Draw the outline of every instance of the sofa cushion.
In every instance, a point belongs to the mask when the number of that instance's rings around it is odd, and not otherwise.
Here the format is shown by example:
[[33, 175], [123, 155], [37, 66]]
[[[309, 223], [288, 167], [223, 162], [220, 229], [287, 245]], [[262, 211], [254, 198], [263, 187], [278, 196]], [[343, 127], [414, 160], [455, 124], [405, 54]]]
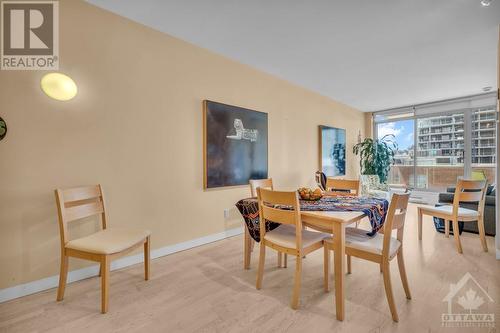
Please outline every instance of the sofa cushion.
[[[451, 215], [453, 210], [453, 206], [451, 205], [445, 205], [436, 207], [430, 206], [419, 206], [421, 207], [425, 207], [425, 210], [432, 212]], [[458, 218], [462, 217], [473, 218], [478, 216], [479, 215], [477, 211], [465, 208], [464, 208], [460, 206], [458, 208]]]
[[454, 195], [454, 193], [440, 193], [439, 196], [439, 202], [442, 203], [453, 203]]
[[489, 195], [491, 196], [486, 196], [485, 199], [485, 205], [491, 206], [495, 206], [496, 204], [496, 198], [497, 197]]

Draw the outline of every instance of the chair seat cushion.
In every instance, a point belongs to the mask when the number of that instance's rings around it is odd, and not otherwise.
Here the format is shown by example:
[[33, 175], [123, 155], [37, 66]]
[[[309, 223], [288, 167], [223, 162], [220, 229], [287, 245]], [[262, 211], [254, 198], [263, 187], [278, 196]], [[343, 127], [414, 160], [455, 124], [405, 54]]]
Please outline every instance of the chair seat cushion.
[[[280, 246], [289, 248], [296, 249], [296, 225], [290, 225], [282, 224], [282, 225], [270, 231], [265, 234], [265, 239]], [[318, 242], [320, 242], [324, 239], [332, 236], [329, 234], [306, 230], [302, 230], [302, 243], [303, 249]]]
[[[383, 243], [384, 235], [379, 233], [378, 233], [371, 237], [367, 235], [368, 231], [366, 230], [355, 228], [349, 228], [351, 227], [345, 229], [346, 235], [346, 248], [352, 248], [376, 254], [382, 255]], [[393, 257], [397, 252], [401, 245], [400, 241], [393, 237], [390, 237], [390, 244], [389, 257]]]
[[[451, 205], [445, 205], [437, 207], [429, 206], [422, 206], [428, 211], [435, 212], [443, 214], [447, 214], [451, 215], [452, 214], [453, 206]], [[458, 212], [458, 216], [461, 217], [471, 217], [469, 218], [478, 217], [478, 214], [479, 215], [477, 211], [461, 207], [459, 207]]]
[[142, 241], [151, 234], [149, 230], [143, 230], [119, 228], [108, 228], [88, 236], [70, 241], [66, 244], [65, 248], [98, 254], [111, 254], [121, 252]]

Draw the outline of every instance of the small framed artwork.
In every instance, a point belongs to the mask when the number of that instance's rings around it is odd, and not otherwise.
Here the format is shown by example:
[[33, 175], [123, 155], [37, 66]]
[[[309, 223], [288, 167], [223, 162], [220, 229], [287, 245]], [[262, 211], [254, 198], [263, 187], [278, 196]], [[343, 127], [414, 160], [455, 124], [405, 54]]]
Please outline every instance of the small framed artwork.
[[343, 129], [319, 125], [319, 160], [320, 170], [328, 177], [345, 176], [346, 168], [346, 131]]
[[207, 100], [203, 104], [204, 136], [204, 189], [232, 186], [248, 185], [250, 179], [261, 179], [268, 178], [268, 114], [266, 113]]
[[6, 136], [7, 132], [7, 126], [5, 121], [0, 117], [0, 141]]

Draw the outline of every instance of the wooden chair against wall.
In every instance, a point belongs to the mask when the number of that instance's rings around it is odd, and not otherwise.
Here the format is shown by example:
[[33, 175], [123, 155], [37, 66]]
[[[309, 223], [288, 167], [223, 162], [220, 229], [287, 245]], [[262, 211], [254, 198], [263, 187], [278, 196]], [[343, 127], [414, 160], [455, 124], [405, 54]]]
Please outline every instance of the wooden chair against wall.
[[[295, 279], [291, 307], [296, 310], [299, 302], [303, 256], [316, 250], [323, 248], [323, 240], [332, 235], [313, 231], [303, 230], [300, 212], [300, 206], [297, 192], [284, 192], [268, 190], [261, 188], [256, 189], [258, 193], [260, 220], [260, 249], [259, 264], [256, 285], [256, 289], [261, 289], [263, 277], [265, 260], [266, 247], [270, 247], [281, 252], [295, 256], [296, 260]], [[325, 250], [324, 271], [325, 290], [327, 287], [329, 271], [328, 252]], [[272, 231], [266, 232], [265, 227], [265, 219], [275, 222], [283, 224]], [[286, 209], [276, 208], [276, 205], [283, 205], [288, 207]]]
[[[406, 193], [404, 194], [394, 194], [391, 200], [385, 223], [382, 230], [373, 237], [368, 236], [366, 230], [354, 228], [346, 228], [346, 251], [348, 265], [347, 270], [349, 275], [351, 272], [351, 256], [356, 257], [377, 263], [381, 266], [382, 270], [386, 294], [393, 320], [398, 322], [398, 316], [394, 300], [390, 275], [390, 261], [397, 256], [399, 270], [403, 286], [407, 299], [411, 299], [411, 295], [407, 279], [403, 256], [403, 237], [405, 220], [408, 202], [410, 194]], [[325, 245], [328, 249], [332, 249], [333, 245], [332, 240], [326, 240]], [[392, 237], [392, 230], [397, 230], [397, 238]]]
[[[106, 313], [108, 308], [109, 273], [111, 261], [130, 252], [140, 245], [144, 247], [145, 280], [149, 280], [150, 270], [150, 231], [116, 228], [108, 228], [106, 210], [101, 185], [90, 186], [55, 190], [55, 194], [58, 211], [61, 246], [61, 262], [59, 284], [57, 295], [57, 301], [61, 301], [64, 295], [67, 278], [69, 257], [84, 259], [100, 263], [100, 272], [102, 289], [101, 294], [101, 312]], [[82, 219], [91, 216], [101, 216], [102, 230], [88, 236], [69, 241], [67, 223]]]
[[359, 180], [355, 180], [339, 179], [328, 177], [326, 183], [326, 189], [329, 193], [342, 195], [343, 194], [347, 194], [357, 196], [359, 195], [359, 187], [360, 183]]
[[[245, 270], [250, 268], [251, 254], [254, 248], [255, 242], [250, 235], [245, 225], [244, 227], [245, 231], [244, 240], [244, 266]], [[257, 197], [257, 189], [259, 187], [273, 190], [273, 182], [271, 177], [267, 179], [253, 179], [249, 181], [251, 193], [251, 197]], [[278, 251], [278, 264], [277, 262], [278, 267], [287, 267], [287, 255], [285, 254], [283, 259], [282, 253]]]
[[[457, 251], [463, 253], [462, 247], [459, 234], [459, 221], [466, 223], [477, 221], [480, 239], [484, 252], [488, 251], [484, 227], [484, 215], [485, 197], [487, 186], [486, 180], [471, 180], [459, 179], [455, 191], [453, 205], [447, 205], [438, 207], [428, 206], [418, 206], [418, 239], [422, 240], [422, 223], [423, 215], [427, 215], [444, 219], [445, 221], [445, 237], [449, 237], [449, 225], [451, 220]], [[464, 208], [459, 206], [460, 202], [478, 202], [478, 211]]]

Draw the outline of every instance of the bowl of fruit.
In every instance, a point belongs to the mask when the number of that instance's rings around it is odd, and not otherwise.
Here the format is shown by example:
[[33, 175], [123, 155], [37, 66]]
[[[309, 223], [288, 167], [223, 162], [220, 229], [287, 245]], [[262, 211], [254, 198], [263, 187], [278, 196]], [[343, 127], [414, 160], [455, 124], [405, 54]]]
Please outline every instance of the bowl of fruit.
[[314, 189], [306, 188], [299, 188], [298, 191], [300, 198], [304, 200], [315, 201], [316, 201], [322, 198], [323, 196], [321, 189], [317, 188], [313, 190]]

